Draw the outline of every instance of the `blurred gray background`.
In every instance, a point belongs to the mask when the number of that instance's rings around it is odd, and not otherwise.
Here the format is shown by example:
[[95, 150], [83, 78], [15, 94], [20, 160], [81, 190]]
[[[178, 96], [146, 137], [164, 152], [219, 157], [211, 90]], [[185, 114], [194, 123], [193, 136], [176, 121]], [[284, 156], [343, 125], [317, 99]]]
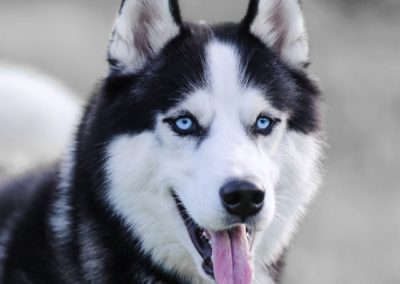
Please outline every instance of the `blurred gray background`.
[[[400, 276], [400, 140], [400, 0], [304, 0], [304, 9], [310, 38], [313, 63], [312, 68], [320, 79], [324, 92], [326, 129], [329, 142], [327, 154], [325, 181], [320, 193], [294, 242], [288, 257], [284, 283], [309, 284], [400, 284]], [[119, 1], [99, 0], [0, 0], [0, 61], [31, 66], [58, 78], [83, 98], [88, 98], [96, 81], [106, 73], [105, 55], [110, 31]], [[219, 20], [239, 20], [244, 14], [247, 0], [182, 0], [185, 19], [214, 21]]]

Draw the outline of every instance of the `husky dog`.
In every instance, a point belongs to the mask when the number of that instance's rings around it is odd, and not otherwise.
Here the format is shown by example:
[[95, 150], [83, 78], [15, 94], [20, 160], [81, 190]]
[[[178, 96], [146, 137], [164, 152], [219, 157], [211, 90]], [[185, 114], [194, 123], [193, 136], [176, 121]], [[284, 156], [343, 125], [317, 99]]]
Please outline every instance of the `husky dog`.
[[298, 222], [318, 187], [321, 144], [318, 89], [308, 73], [308, 46], [300, 5], [297, 0], [251, 0], [247, 13], [241, 22], [211, 26], [182, 22], [177, 0], [124, 0], [116, 21], [109, 49], [110, 72], [88, 105], [75, 139], [60, 165], [45, 173], [35, 174], [8, 186], [2, 192], [0, 208], [1, 244], [0, 253], [1, 283], [199, 283], [238, 284], [263, 283], [279, 283], [283, 256]]

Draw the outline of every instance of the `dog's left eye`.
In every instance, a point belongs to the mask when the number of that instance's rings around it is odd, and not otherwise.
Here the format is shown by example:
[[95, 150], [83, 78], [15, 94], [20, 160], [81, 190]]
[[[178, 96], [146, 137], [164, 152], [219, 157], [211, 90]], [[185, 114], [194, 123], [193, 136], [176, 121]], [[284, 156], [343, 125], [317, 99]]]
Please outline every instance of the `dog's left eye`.
[[257, 123], [257, 129], [260, 130], [265, 130], [269, 128], [272, 122], [273, 121], [269, 118], [265, 116], [262, 116], [258, 118]]
[[275, 120], [265, 115], [260, 115], [257, 120], [253, 128], [255, 133], [257, 134], [266, 135], [270, 134], [277, 120]]
[[175, 125], [179, 130], [184, 131], [188, 131], [192, 129], [194, 125], [194, 121], [189, 117], [182, 117], [175, 120]]

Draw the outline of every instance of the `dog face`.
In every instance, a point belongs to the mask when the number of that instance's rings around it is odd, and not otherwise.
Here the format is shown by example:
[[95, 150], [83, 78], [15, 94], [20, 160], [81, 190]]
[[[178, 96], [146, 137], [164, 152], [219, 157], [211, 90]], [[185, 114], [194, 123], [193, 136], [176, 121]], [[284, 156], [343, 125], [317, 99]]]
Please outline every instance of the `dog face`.
[[182, 23], [176, 1], [156, 0], [126, 0], [123, 4], [116, 22], [109, 50], [110, 73], [96, 102], [96, 113], [90, 112], [89, 118], [92, 130], [89, 136], [90, 144], [106, 145], [100, 154], [93, 149], [86, 149], [95, 156], [107, 156], [101, 163], [105, 173], [107, 189], [103, 198], [140, 240], [144, 251], [163, 267], [179, 274], [195, 283], [211, 282], [226, 283], [250, 283], [254, 278], [264, 283], [265, 267], [271, 264], [287, 244], [299, 216], [312, 196], [318, 184], [319, 134], [317, 89], [306, 74], [308, 50], [302, 17], [297, 1], [251, 1], [247, 14], [241, 23], [215, 26], [188, 24]]

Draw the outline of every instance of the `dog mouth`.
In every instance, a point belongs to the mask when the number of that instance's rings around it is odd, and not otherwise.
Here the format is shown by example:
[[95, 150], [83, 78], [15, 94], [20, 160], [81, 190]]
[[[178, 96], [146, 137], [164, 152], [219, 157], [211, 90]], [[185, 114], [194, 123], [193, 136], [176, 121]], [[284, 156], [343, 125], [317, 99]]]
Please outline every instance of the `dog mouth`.
[[191, 240], [194, 246], [203, 260], [202, 267], [205, 273], [219, 284], [250, 284], [253, 277], [253, 267], [250, 253], [252, 244], [255, 236], [255, 230], [251, 227], [244, 224], [240, 224], [221, 231], [213, 231], [202, 228], [191, 218], [183, 204], [177, 195], [172, 194], [179, 212], [184, 222]]

